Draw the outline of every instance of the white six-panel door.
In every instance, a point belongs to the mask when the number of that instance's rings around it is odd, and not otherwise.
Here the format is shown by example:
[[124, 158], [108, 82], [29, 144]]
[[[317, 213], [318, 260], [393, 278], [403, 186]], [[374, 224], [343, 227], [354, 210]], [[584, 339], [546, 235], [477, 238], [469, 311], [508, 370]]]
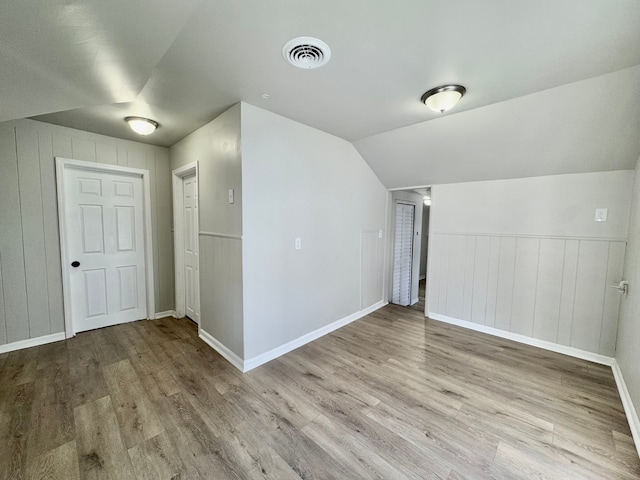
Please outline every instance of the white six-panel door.
[[73, 331], [77, 332], [147, 318], [143, 193], [142, 176], [79, 169], [68, 167], [64, 169], [64, 207], [68, 265], [63, 265], [68, 271]]
[[198, 229], [197, 194], [198, 190], [196, 173], [183, 178], [183, 212], [184, 269], [185, 301], [185, 315], [197, 323], [199, 323], [199, 318], [197, 305], [198, 285], [199, 280], [197, 242]]
[[199, 325], [200, 321], [199, 306], [200, 302], [199, 289], [199, 259], [198, 170], [197, 161], [172, 170], [172, 180], [174, 227], [175, 279], [175, 310], [178, 317], [186, 316]]

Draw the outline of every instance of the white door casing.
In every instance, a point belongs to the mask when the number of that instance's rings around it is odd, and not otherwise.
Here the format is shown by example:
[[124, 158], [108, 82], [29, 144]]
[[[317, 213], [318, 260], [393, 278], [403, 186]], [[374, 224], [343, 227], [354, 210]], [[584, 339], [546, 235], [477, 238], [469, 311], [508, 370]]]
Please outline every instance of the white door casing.
[[176, 314], [179, 317], [187, 316], [200, 325], [199, 259], [199, 225], [198, 192], [198, 164], [194, 162], [172, 171], [173, 183], [174, 239], [175, 264]]
[[412, 265], [413, 261], [413, 237], [415, 210], [415, 204], [407, 203], [401, 201], [397, 201], [395, 207], [394, 253], [393, 268], [392, 291], [392, 303], [404, 306], [410, 305], [411, 301]]
[[78, 332], [141, 319], [153, 317], [153, 265], [151, 254], [150, 201], [148, 179], [149, 171], [56, 158], [65, 314], [65, 328], [68, 338]]

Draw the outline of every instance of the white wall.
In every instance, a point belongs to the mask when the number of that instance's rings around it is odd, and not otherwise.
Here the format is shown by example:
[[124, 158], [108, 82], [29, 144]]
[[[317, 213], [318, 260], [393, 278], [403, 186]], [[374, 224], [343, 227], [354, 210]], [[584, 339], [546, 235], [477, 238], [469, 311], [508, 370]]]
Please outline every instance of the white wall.
[[59, 156], [72, 159], [147, 169], [150, 173], [156, 313], [174, 309], [173, 292], [173, 259], [170, 225], [171, 214], [169, 161], [167, 149], [28, 120], [0, 123], [0, 345], [39, 337], [64, 331], [60, 253], [56, 192], [54, 157]]
[[[591, 173], [443, 185], [433, 186], [432, 193], [428, 294], [429, 313], [466, 321], [533, 338], [611, 357], [615, 351], [619, 297], [615, 290], [608, 287], [621, 281], [634, 172], [626, 171]], [[608, 221], [599, 223], [594, 221], [595, 207], [608, 207]]]
[[[358, 312], [383, 298], [385, 220], [387, 191], [350, 143], [334, 136], [247, 104], [242, 103], [242, 114], [243, 253], [245, 358], [251, 359]], [[294, 251], [294, 240], [301, 237], [302, 250]], [[378, 238], [378, 230], [383, 230], [383, 239]]]
[[[411, 295], [411, 304], [417, 303], [419, 295], [420, 261], [422, 255], [421, 251], [422, 243], [423, 207], [424, 205], [423, 196], [409, 191], [393, 191], [391, 197], [392, 202], [389, 228], [393, 231], [395, 228], [395, 206], [397, 200], [403, 200], [411, 202], [415, 204], [413, 243], [412, 262]], [[392, 241], [390, 248], [392, 252], [395, 247]], [[395, 236], [394, 231], [391, 238]], [[389, 280], [390, 285], [393, 280]], [[393, 252], [390, 257], [393, 258]], [[392, 299], [390, 294], [389, 299]]]
[[[237, 104], [211, 122], [197, 130], [170, 148], [171, 170], [195, 161], [199, 161], [199, 219], [201, 324], [199, 328], [238, 357], [243, 358], [242, 265], [242, 212], [243, 198], [242, 189], [240, 121], [240, 105]], [[234, 204], [228, 204], [228, 189], [234, 189]]]
[[620, 311], [619, 330], [617, 339], [616, 358], [623, 375], [625, 383], [637, 414], [640, 416], [640, 290], [640, 170], [640, 160], [635, 172], [635, 181], [632, 200], [632, 208], [626, 257], [624, 265], [624, 277], [629, 283], [629, 293], [622, 298]]

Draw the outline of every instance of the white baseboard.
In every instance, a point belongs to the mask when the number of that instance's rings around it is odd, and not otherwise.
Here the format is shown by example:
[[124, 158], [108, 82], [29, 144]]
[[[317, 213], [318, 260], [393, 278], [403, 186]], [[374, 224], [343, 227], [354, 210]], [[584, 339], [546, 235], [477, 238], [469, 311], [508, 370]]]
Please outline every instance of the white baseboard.
[[67, 339], [66, 338], [65, 332], [57, 333], [38, 337], [14, 342], [8, 344], [0, 345], [0, 354], [22, 349], [38, 346], [63, 340]]
[[173, 310], [166, 310], [168, 311], [159, 312], [155, 313], [154, 319], [156, 319], [168, 317], [178, 318], [176, 312]]
[[210, 346], [226, 359], [234, 366], [239, 370], [243, 372], [245, 371], [242, 359], [227, 347], [214, 337], [202, 329], [200, 327], [199, 332], [199, 337], [206, 343]]
[[308, 343], [361, 318], [385, 306], [389, 302], [381, 301], [373, 305], [318, 329], [308, 333], [298, 338], [250, 359], [244, 361], [244, 373], [285, 354]]
[[640, 457], [640, 420], [624, 380], [622, 372], [615, 358], [611, 366], [616, 383], [622, 402], [624, 409], [638, 454]]
[[412, 306], [419, 302], [419, 298], [414, 298], [413, 300], [412, 298], [410, 305]]
[[533, 346], [600, 364], [610, 366], [615, 362], [614, 358], [599, 354], [542, 340], [537, 339], [523, 335], [510, 332], [463, 320], [457, 319], [436, 313], [428, 312], [429, 318], [469, 329]]

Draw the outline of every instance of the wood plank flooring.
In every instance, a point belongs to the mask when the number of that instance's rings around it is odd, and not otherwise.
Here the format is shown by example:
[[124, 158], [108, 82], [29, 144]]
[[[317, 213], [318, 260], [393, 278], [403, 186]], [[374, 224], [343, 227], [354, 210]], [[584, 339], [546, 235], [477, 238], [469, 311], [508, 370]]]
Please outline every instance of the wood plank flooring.
[[425, 319], [419, 310], [389, 306], [245, 375], [239, 372], [198, 338], [195, 326], [184, 318], [141, 321], [80, 334], [70, 340], [0, 355], [0, 477], [15, 479], [396, 479], [482, 480], [487, 479], [640, 479], [640, 465], [610, 368]]
[[419, 293], [418, 302], [415, 304], [409, 307], [413, 309], [423, 313], [425, 312], [426, 285], [426, 279], [424, 279], [419, 281]]

